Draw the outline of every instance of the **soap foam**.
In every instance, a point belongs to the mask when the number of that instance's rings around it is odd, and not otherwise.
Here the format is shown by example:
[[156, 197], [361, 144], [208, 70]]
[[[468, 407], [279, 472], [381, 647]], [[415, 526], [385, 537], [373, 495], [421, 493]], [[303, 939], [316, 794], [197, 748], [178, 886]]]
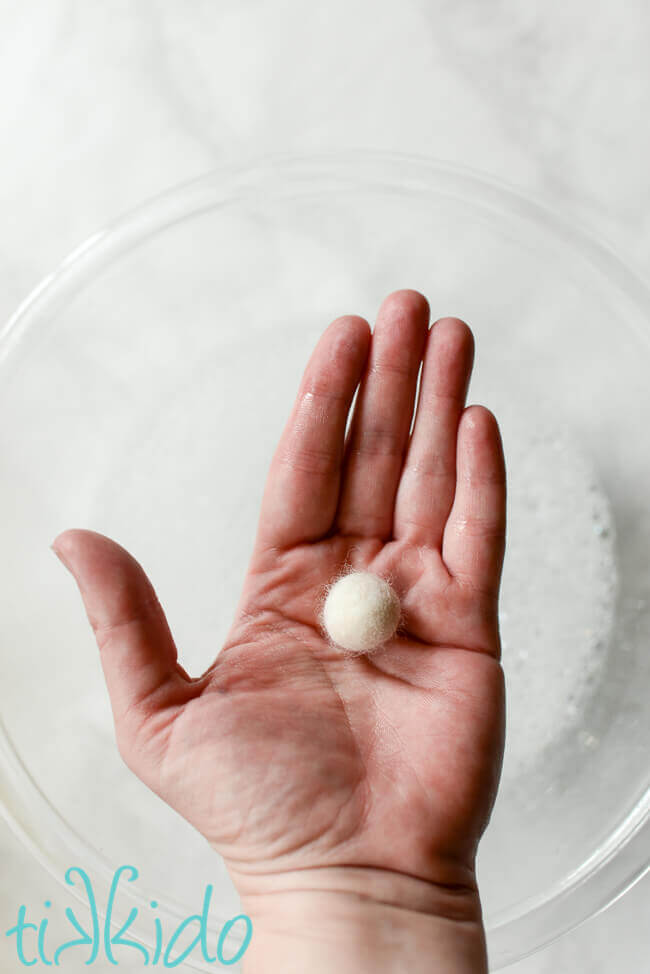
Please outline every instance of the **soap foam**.
[[507, 695], [507, 731], [503, 778], [519, 776], [545, 749], [570, 731], [579, 735], [584, 710], [602, 675], [613, 623], [618, 586], [614, 542], [614, 525], [610, 505], [592, 464], [567, 432], [536, 426], [535, 431], [514, 425], [504, 437], [508, 475], [508, 532], [500, 601], [500, 626]]

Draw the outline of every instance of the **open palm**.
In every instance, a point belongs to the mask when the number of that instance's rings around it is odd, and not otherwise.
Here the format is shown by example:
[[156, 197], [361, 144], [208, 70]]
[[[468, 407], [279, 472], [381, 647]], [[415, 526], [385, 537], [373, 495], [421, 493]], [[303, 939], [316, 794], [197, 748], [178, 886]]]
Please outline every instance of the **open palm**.
[[[460, 319], [442, 318], [429, 328], [429, 304], [418, 291], [404, 290], [391, 293], [382, 304], [373, 334], [364, 318], [348, 315], [331, 323], [313, 352], [269, 472], [253, 554], [231, 630], [212, 667], [194, 680], [178, 664], [176, 648], [153, 588], [137, 561], [115, 542], [92, 530], [63, 531], [53, 546], [76, 578], [97, 639], [112, 706], [119, 750], [129, 767], [203, 834], [224, 857], [236, 882], [243, 884], [297, 870], [334, 866], [375, 867], [447, 884], [472, 874], [477, 843], [487, 823], [498, 785], [503, 748], [504, 704], [497, 607], [505, 537], [505, 470], [498, 426], [489, 409], [464, 404], [473, 358], [473, 333]], [[318, 624], [324, 587], [347, 566], [389, 577], [402, 600], [403, 624], [396, 636], [371, 656], [348, 657], [330, 643]], [[411, 433], [419, 367], [422, 361], [420, 393]], [[348, 414], [359, 381], [360, 389], [346, 437]]]

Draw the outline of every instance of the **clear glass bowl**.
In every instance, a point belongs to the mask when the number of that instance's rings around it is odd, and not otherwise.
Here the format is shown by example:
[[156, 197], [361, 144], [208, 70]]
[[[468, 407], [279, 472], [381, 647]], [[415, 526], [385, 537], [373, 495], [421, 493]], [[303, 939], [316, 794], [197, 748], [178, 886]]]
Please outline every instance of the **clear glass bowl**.
[[214, 884], [213, 929], [237, 911], [238, 899], [221, 861], [195, 832], [126, 770], [117, 753], [98, 657], [75, 587], [47, 547], [64, 527], [89, 527], [114, 537], [140, 559], [160, 593], [186, 669], [197, 674], [211, 662], [230, 623], [250, 551], [267, 467], [312, 345], [331, 318], [349, 312], [372, 319], [383, 296], [401, 286], [425, 292], [435, 316], [457, 314], [472, 324], [478, 348], [469, 399], [487, 404], [500, 420], [509, 474], [509, 530], [500, 608], [508, 697], [508, 736], [502, 786], [477, 862], [493, 968], [525, 956], [609, 904], [645, 872], [650, 860], [648, 741], [650, 737], [650, 568], [650, 454], [647, 445], [650, 296], [645, 284], [604, 245], [534, 201], [473, 173], [420, 158], [361, 150], [314, 156], [272, 155], [216, 171], [155, 198], [82, 245], [31, 294], [9, 322], [0, 340], [0, 440], [4, 557], [1, 570], [3, 659], [0, 791], [5, 817], [30, 850], [61, 882], [66, 868], [77, 863], [90, 872], [101, 904], [118, 865], [136, 864], [141, 879], [124, 891], [124, 909], [143, 907], [131, 932], [151, 945], [154, 931], [148, 901], [155, 897], [164, 925], [199, 910], [206, 883]]

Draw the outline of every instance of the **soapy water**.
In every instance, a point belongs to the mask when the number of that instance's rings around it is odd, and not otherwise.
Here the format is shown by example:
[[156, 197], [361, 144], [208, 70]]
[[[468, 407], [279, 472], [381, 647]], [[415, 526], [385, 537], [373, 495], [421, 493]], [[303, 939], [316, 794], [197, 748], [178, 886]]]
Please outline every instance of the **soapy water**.
[[507, 697], [507, 730], [503, 778], [515, 778], [530, 768], [549, 746], [569, 733], [576, 733], [581, 747], [591, 749], [598, 743], [592, 735], [581, 727], [584, 711], [603, 676], [614, 617], [618, 587], [614, 525], [610, 504], [598, 481], [597, 472], [569, 432], [537, 425], [533, 430], [517, 423], [504, 433], [508, 481], [508, 525], [499, 614]]

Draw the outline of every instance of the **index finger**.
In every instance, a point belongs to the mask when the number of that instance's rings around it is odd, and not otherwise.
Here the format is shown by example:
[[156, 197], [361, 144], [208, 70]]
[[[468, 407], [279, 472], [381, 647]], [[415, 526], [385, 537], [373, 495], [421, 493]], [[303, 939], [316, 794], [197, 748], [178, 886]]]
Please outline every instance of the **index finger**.
[[268, 548], [285, 548], [318, 539], [326, 534], [332, 525], [338, 501], [345, 430], [350, 407], [368, 355], [371, 336], [369, 323], [359, 316], [347, 315], [334, 320], [324, 332], [310, 358], [302, 378], [296, 399], [272, 460], [263, 496], [255, 546], [256, 550]]

